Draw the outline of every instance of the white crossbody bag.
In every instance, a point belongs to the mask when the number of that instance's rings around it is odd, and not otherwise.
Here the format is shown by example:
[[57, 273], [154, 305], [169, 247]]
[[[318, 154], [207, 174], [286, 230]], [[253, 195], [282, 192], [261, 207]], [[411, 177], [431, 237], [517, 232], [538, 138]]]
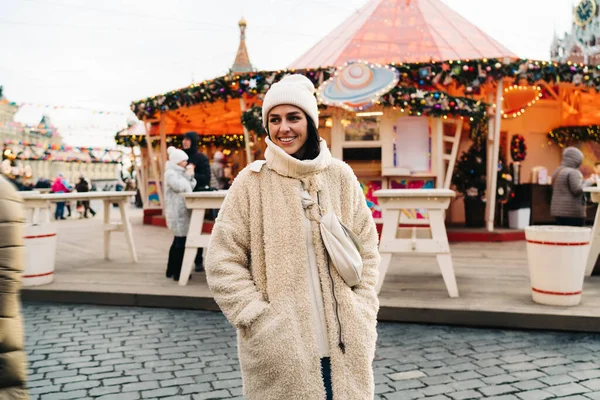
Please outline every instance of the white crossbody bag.
[[[335, 268], [338, 273], [349, 287], [353, 287], [359, 284], [362, 278], [363, 264], [361, 253], [363, 248], [357, 236], [346, 226], [341, 221], [333, 212], [329, 212], [322, 216], [320, 205], [315, 203], [305, 190], [302, 194], [302, 204], [305, 209], [315, 204], [319, 209], [320, 219], [319, 223], [322, 239], [329, 257]], [[250, 169], [255, 172], [260, 172], [265, 162], [261, 160], [252, 163]]]
[[362, 246], [358, 238], [349, 228], [345, 226], [333, 212], [329, 212], [321, 217], [320, 228], [322, 239], [331, 260], [338, 273], [349, 287], [353, 287], [359, 284], [362, 278], [363, 264], [361, 254]]

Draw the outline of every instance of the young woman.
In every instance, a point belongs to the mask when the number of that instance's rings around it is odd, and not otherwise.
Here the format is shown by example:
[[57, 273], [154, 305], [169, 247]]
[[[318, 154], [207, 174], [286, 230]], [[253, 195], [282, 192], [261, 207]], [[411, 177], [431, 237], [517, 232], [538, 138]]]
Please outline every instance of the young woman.
[[[264, 164], [256, 162], [241, 172], [230, 189], [214, 226], [206, 262], [207, 280], [217, 302], [227, 318], [238, 331], [238, 349], [246, 398], [253, 400], [275, 400], [373, 399], [374, 393], [372, 364], [377, 339], [376, 320], [379, 305], [375, 289], [379, 259], [376, 228], [358, 181], [350, 167], [332, 157], [325, 142], [318, 135], [318, 111], [312, 83], [302, 75], [291, 75], [273, 85], [263, 101], [263, 119], [269, 135]], [[321, 216], [332, 210], [361, 240], [364, 269], [361, 284], [351, 289], [331, 264], [322, 241], [318, 222]]]
[[194, 177], [194, 168], [186, 168], [188, 161], [188, 155], [182, 150], [177, 149], [173, 147], [169, 147], [167, 151], [169, 159], [166, 164], [164, 180], [165, 184], [165, 216], [168, 227], [174, 235], [174, 239], [170, 249], [166, 274], [166, 278], [172, 278], [177, 281], [179, 280], [185, 250], [185, 244], [190, 222], [191, 212], [186, 208], [184, 198], [179, 195], [182, 193], [192, 192], [196, 184]]

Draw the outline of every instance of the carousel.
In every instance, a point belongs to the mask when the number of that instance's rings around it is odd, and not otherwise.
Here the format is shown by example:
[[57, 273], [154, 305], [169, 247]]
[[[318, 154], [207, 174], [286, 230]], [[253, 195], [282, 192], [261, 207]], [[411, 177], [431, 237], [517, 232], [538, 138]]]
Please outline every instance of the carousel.
[[[589, 126], [597, 123], [597, 89], [600, 85], [600, 68], [571, 62], [538, 61], [521, 59], [438, 0], [369, 0], [365, 6], [290, 65], [289, 69], [276, 71], [233, 71], [227, 75], [132, 103], [131, 108], [142, 122], [146, 142], [156, 142], [156, 146], [147, 146], [147, 157], [155, 178], [155, 188], [160, 193], [160, 168], [164, 165], [167, 144], [185, 131], [194, 130], [208, 139], [205, 144], [209, 156], [214, 149], [227, 146], [226, 136], [236, 141], [239, 167], [262, 156], [264, 132], [260, 118], [261, 101], [271, 84], [292, 73], [305, 74], [315, 85], [320, 106], [319, 132], [329, 145], [334, 156], [347, 162], [358, 176], [376, 222], [382, 215], [373, 192], [381, 188], [453, 188], [462, 194], [445, 215], [448, 223], [462, 223], [470, 213], [482, 214], [476, 224], [491, 230], [503, 224], [501, 212], [516, 194], [515, 185], [549, 185], [543, 178], [559, 164], [562, 145], [573, 140], [572, 130], [597, 138]], [[407, 223], [418, 223], [428, 218], [417, 210], [411, 210], [403, 216]], [[241, 47], [245, 50], [245, 21], [241, 21]]]

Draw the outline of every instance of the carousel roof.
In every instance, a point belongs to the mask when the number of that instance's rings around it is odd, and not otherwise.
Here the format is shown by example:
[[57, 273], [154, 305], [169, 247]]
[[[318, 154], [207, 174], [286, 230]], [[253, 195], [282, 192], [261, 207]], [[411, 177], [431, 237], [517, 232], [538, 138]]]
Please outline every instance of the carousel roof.
[[289, 66], [293, 69], [316, 68], [323, 66], [338, 66], [353, 60], [366, 60], [373, 63], [387, 64], [394, 62], [426, 62], [447, 60], [516, 57], [516, 55], [439, 0], [369, 0], [365, 5]]

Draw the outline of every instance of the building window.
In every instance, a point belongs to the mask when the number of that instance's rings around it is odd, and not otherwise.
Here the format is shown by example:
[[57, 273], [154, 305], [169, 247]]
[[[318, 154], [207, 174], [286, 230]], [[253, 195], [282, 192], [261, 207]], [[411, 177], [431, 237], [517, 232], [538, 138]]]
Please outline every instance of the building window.
[[380, 140], [381, 113], [374, 112], [376, 113], [358, 113], [354, 115], [344, 117], [341, 121], [344, 131], [345, 141], [376, 141]]

